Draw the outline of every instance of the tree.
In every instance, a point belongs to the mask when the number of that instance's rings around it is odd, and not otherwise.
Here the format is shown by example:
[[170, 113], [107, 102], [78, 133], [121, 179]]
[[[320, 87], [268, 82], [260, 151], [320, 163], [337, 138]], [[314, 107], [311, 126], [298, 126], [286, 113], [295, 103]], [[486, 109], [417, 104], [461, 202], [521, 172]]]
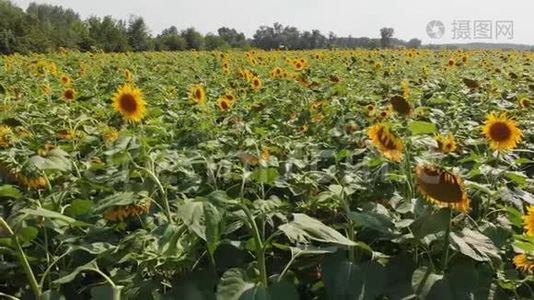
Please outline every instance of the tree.
[[409, 40], [406, 45], [409, 48], [419, 48], [421, 46], [422, 42], [421, 40], [414, 38], [410, 40]]
[[129, 21], [128, 29], [127, 30], [128, 42], [131, 48], [135, 51], [145, 51], [153, 49], [151, 38], [147, 27], [142, 17], [131, 17]]
[[206, 50], [212, 50], [217, 49], [228, 48], [229, 44], [223, 39], [220, 36], [209, 33], [204, 37], [204, 43]]
[[177, 28], [174, 26], [172, 26], [163, 30], [161, 34], [156, 37], [154, 42], [155, 44], [155, 49], [159, 51], [179, 51], [187, 49], [187, 42], [183, 37], [179, 35]]
[[200, 50], [204, 48], [204, 38], [195, 28], [191, 27], [182, 32], [181, 36], [184, 38], [187, 44], [187, 49], [193, 49]]
[[394, 34], [394, 29], [392, 28], [385, 27], [380, 29], [381, 40], [381, 44], [383, 48], [387, 48], [391, 47], [391, 40]]
[[226, 27], [222, 27], [217, 30], [219, 37], [223, 39], [230, 47], [234, 48], [238, 48], [245, 47], [247, 43], [245, 35], [243, 33], [239, 33], [237, 30], [228, 28]]
[[119, 52], [131, 50], [128, 40], [127, 30], [124, 22], [114, 20], [111, 16], [107, 16], [102, 19], [95, 17], [90, 18], [86, 22], [89, 29], [89, 37], [92, 39], [94, 47], [101, 49], [107, 52]]

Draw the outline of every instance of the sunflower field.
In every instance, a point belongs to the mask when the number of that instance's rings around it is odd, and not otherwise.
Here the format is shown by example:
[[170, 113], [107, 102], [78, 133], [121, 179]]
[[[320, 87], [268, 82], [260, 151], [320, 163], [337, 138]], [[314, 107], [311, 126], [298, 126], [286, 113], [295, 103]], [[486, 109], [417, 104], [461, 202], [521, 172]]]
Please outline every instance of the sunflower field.
[[534, 123], [532, 103], [534, 96], [534, 53], [497, 50], [332, 50], [304, 51], [153, 52], [112, 54], [68, 52], [0, 57], [0, 296], [6, 299], [262, 299], [534, 299]]

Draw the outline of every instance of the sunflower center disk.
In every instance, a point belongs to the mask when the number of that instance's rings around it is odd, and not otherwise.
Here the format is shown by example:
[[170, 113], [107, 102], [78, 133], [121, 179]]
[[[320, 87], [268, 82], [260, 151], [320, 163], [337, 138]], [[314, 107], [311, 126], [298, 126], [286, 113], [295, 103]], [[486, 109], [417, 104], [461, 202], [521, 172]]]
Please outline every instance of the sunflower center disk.
[[127, 112], [132, 113], [136, 112], [137, 108], [137, 104], [136, 100], [134, 96], [130, 94], [123, 94], [120, 100], [120, 105], [123, 110]]
[[508, 125], [504, 123], [500, 122], [499, 122], [492, 125], [489, 132], [492, 139], [499, 142], [508, 140], [509, 139], [511, 135], [511, 131]]

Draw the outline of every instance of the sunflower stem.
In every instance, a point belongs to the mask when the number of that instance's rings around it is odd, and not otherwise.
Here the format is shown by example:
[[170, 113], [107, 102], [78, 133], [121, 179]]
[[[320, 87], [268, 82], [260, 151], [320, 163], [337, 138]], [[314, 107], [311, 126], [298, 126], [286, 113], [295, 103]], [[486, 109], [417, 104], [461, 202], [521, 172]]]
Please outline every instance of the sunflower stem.
[[444, 251], [442, 259], [442, 269], [444, 273], [447, 268], [447, 267], [449, 256], [449, 237], [451, 229], [452, 211], [452, 209], [448, 208], [449, 214], [448, 219], [448, 223], [446, 231], [444, 237]]
[[40, 300], [42, 295], [42, 291], [33, 272], [26, 256], [18, 240], [17, 235], [13, 231], [9, 225], [5, 221], [1, 216], [0, 219], [0, 226], [4, 231], [8, 233], [16, 247], [17, 255], [29, 281], [30, 285], [35, 297], [35, 299]]

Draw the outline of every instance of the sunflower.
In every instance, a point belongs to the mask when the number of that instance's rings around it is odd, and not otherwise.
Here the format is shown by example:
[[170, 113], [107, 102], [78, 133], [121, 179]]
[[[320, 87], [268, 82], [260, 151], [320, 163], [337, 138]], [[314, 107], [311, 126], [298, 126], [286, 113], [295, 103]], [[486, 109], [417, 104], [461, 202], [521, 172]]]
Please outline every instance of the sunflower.
[[523, 97], [519, 99], [519, 104], [521, 108], [529, 108], [530, 106], [530, 102], [529, 98], [525, 97]]
[[526, 230], [528, 235], [533, 236], [534, 236], [534, 205], [531, 205], [527, 210], [527, 214], [522, 217], [523, 221], [524, 229]]
[[410, 97], [410, 88], [409, 81], [405, 79], [406, 80], [402, 80], [400, 86], [401, 84], [401, 89], [403, 93], [403, 97], [406, 99]]
[[262, 88], [262, 82], [258, 77], [254, 77], [251, 79], [252, 87], [256, 90], [258, 90]]
[[14, 137], [12, 129], [10, 127], [2, 125], [0, 125], [0, 148], [7, 148], [11, 146], [14, 140]]
[[510, 150], [515, 148], [521, 141], [523, 135], [516, 122], [508, 118], [505, 113], [498, 114], [493, 112], [488, 115], [482, 130], [490, 144], [490, 148], [496, 150]]
[[63, 85], [70, 85], [71, 83], [71, 81], [70, 77], [64, 74], [60, 77], [60, 79]]
[[218, 98], [217, 102], [217, 106], [219, 107], [221, 111], [227, 111], [230, 109], [234, 102], [233, 100], [230, 100], [225, 96]]
[[448, 65], [448, 66], [452, 67], [455, 66], [456, 62], [452, 57], [450, 60], [449, 58]]
[[402, 154], [403, 146], [401, 141], [383, 124], [377, 124], [372, 126], [368, 130], [368, 135], [372, 142], [385, 157], [393, 161], [398, 162], [402, 160], [403, 152]]
[[148, 213], [150, 209], [150, 201], [144, 201], [137, 204], [118, 206], [108, 210], [103, 215], [106, 220], [111, 221], [122, 221], [125, 219], [143, 214]]
[[450, 153], [456, 151], [457, 147], [457, 144], [453, 136], [449, 134], [449, 135], [446, 136], [442, 135], [437, 135], [435, 138], [436, 143], [437, 141], [438, 149], [439, 151], [445, 154]]
[[515, 256], [514, 255], [513, 262], [517, 269], [524, 271], [522, 272], [527, 272], [532, 273], [534, 270], [534, 259], [531, 257], [523, 253], [524, 254], [519, 254]]
[[49, 85], [50, 84], [44, 84], [41, 86], [41, 90], [42, 92], [45, 96], [49, 96], [51, 93], [51, 89]]
[[58, 131], [56, 135], [59, 139], [66, 140], [73, 140], [75, 137], [75, 131], [72, 129], [62, 129]]
[[116, 140], [117, 140], [119, 136], [119, 132], [113, 127], [107, 127], [103, 129], [101, 133], [102, 139], [108, 144], [112, 143]]
[[133, 75], [131, 71], [127, 69], [125, 69], [124, 72], [124, 74], [126, 81], [131, 82], [133, 79]]
[[271, 76], [275, 78], [281, 77], [283, 72], [283, 69], [279, 67], [275, 67], [271, 72]]
[[403, 116], [409, 116], [412, 112], [412, 108], [410, 104], [404, 97], [400, 96], [394, 96], [390, 99], [390, 103], [393, 110], [399, 114]]
[[198, 104], [203, 104], [206, 98], [206, 93], [204, 87], [201, 85], [194, 85], [191, 89], [190, 93], [193, 100], [195, 102]]
[[463, 212], [467, 212], [469, 209], [469, 200], [461, 178], [454, 174], [438, 167], [427, 165], [420, 165], [416, 167], [416, 179], [420, 191], [427, 199], [427, 200], [436, 204], [441, 207], [448, 207]]
[[68, 88], [63, 91], [63, 98], [68, 101], [71, 101], [75, 99], [75, 90], [71, 88]]
[[132, 122], [140, 122], [144, 117], [146, 110], [146, 103], [143, 97], [141, 90], [129, 84], [124, 84], [126, 85], [121, 86], [113, 96], [113, 106], [116, 111], [120, 113], [125, 121]]

